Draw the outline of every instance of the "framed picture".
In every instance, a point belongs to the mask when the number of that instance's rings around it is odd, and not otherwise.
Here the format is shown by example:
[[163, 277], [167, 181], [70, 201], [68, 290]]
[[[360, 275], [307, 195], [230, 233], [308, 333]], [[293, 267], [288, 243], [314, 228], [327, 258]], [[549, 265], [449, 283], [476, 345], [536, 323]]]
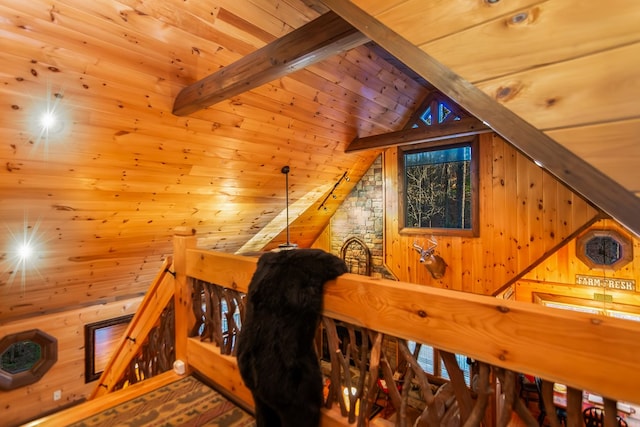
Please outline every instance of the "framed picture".
[[134, 315], [131, 314], [85, 325], [85, 383], [99, 379], [110, 359], [117, 345], [126, 331], [129, 324]]

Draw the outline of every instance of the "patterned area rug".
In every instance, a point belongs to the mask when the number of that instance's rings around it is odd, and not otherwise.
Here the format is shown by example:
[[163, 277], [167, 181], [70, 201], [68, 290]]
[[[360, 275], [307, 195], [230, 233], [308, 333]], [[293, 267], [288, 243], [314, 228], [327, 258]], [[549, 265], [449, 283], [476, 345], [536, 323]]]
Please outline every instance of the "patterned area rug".
[[252, 416], [236, 406], [214, 390], [193, 377], [187, 377], [183, 379], [121, 404], [71, 425], [75, 427], [106, 426], [112, 427], [119, 426], [142, 427], [191, 427], [208, 426], [231, 427], [252, 427], [256, 425]]

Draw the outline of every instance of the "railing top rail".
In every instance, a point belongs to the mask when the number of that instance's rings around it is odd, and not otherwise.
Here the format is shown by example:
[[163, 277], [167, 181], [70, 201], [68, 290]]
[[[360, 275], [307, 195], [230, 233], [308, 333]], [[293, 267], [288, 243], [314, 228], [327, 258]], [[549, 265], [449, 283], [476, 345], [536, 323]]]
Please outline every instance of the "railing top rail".
[[159, 272], [154, 279], [133, 318], [129, 323], [125, 332], [114, 349], [111, 357], [89, 398], [91, 400], [107, 394], [112, 391], [120, 377], [123, 375], [129, 364], [139, 349], [162, 311], [174, 295], [173, 281], [168, 279], [168, 269], [172, 262], [172, 257], [168, 257], [164, 261]]
[[[327, 316], [402, 338], [417, 341], [515, 371], [529, 373], [546, 379], [593, 392], [614, 399], [636, 403], [640, 402], [640, 338], [640, 324], [631, 321], [582, 313], [575, 313], [522, 302], [502, 300], [490, 297], [350, 274], [345, 274], [325, 285], [324, 311]], [[187, 275], [245, 292], [256, 267], [257, 258], [240, 256], [190, 248], [187, 252]]]

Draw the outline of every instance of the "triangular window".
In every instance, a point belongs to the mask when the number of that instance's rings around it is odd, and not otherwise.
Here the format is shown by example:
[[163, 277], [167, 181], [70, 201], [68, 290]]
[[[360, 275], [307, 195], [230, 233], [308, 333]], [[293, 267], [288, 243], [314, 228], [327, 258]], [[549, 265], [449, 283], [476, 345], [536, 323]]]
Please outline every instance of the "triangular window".
[[409, 122], [407, 128], [421, 128], [442, 125], [452, 121], [459, 121], [462, 117], [467, 115], [452, 102], [438, 92], [433, 92], [428, 96]]
[[431, 108], [432, 107], [428, 106], [421, 116], [420, 115], [420, 119], [428, 126], [431, 126], [432, 124], [432, 119]]

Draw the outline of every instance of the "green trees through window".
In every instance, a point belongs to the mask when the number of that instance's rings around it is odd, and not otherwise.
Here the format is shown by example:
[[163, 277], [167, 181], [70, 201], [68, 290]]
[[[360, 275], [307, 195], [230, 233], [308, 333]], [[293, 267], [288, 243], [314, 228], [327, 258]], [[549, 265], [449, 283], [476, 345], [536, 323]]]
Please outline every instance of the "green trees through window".
[[469, 114], [439, 92], [435, 91], [428, 95], [409, 121], [405, 129], [419, 129], [429, 136], [423, 142], [413, 145], [399, 146], [398, 160], [399, 164], [400, 208], [399, 216], [401, 232], [475, 236], [478, 232], [478, 201], [478, 140], [477, 135], [461, 136], [463, 127], [458, 126], [463, 121], [472, 118]]
[[41, 349], [40, 345], [32, 341], [22, 341], [11, 344], [2, 354], [0, 360], [0, 369], [1, 369], [11, 374], [16, 374], [31, 369], [36, 363], [40, 361], [41, 355]]
[[405, 176], [405, 227], [414, 228], [472, 229], [472, 176], [471, 171], [472, 149], [471, 144], [463, 144], [455, 147], [404, 153]]
[[33, 329], [7, 335], [0, 339], [0, 390], [12, 390], [38, 381], [57, 361], [57, 340], [53, 337], [38, 329]]

